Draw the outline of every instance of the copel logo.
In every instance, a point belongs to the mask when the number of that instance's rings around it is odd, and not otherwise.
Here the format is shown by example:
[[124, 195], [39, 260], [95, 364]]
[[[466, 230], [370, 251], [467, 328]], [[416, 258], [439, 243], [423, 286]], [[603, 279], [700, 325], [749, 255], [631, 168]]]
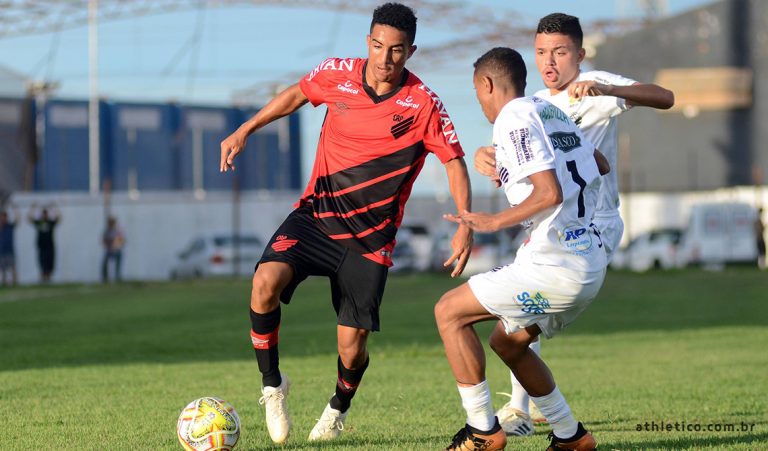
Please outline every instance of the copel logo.
[[417, 103], [413, 103], [413, 98], [412, 96], [408, 96], [404, 101], [399, 99], [395, 103], [401, 106], [417, 109], [421, 105]]
[[337, 89], [341, 91], [346, 92], [353, 94], [358, 94], [359, 90], [352, 87], [353, 85], [351, 81], [347, 80], [344, 85], [340, 84], [337, 85]]

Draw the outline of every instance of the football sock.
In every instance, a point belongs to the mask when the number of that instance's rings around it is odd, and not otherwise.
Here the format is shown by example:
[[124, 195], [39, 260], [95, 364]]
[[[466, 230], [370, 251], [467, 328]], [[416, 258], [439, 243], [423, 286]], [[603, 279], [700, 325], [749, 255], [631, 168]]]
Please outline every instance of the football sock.
[[281, 317], [281, 310], [279, 304], [277, 309], [265, 314], [260, 314], [251, 310], [250, 315], [252, 326], [251, 337], [259, 369], [262, 374], [262, 384], [265, 386], [278, 387], [282, 381], [279, 369], [279, 359], [278, 346], [279, 328]]
[[496, 420], [491, 401], [491, 396], [487, 381], [484, 381], [479, 384], [467, 387], [458, 386], [458, 390], [462, 400], [462, 405], [467, 413], [467, 424], [478, 430], [485, 431], [489, 431], [495, 426]]
[[343, 413], [349, 409], [351, 401], [354, 396], [369, 363], [368, 357], [362, 367], [354, 370], [349, 369], [344, 367], [340, 357], [338, 357], [337, 364], [338, 374], [335, 395], [331, 398], [330, 403], [331, 408], [338, 410]]
[[549, 394], [541, 397], [531, 397], [536, 405], [549, 423], [555, 436], [560, 439], [566, 439], [574, 436], [578, 429], [578, 424], [571, 412], [570, 408], [565, 399], [557, 387]]
[[[528, 415], [529, 415], [529, 395], [516, 378], [515, 379], [514, 373], [510, 372], [512, 386], [512, 390], [510, 402], [510, 406]], [[540, 355], [540, 340], [537, 340], [529, 345], [529, 347], [532, 351], [538, 355]]]

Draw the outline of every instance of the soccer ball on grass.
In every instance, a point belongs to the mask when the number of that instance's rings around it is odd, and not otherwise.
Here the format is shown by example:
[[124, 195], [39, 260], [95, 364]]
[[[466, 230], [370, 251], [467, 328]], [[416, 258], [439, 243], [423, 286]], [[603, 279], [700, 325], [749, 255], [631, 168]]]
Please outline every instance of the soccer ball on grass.
[[234, 448], [239, 438], [240, 430], [240, 419], [233, 406], [229, 403], [217, 397], [203, 397], [190, 402], [182, 411], [177, 422], [177, 435], [184, 449], [188, 451], [229, 451]]

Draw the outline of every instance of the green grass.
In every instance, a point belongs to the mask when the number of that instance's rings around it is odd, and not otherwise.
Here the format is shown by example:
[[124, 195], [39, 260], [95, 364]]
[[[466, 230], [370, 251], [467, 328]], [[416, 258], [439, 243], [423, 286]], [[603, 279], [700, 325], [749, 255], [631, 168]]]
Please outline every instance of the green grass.
[[[182, 406], [203, 395], [218, 395], [233, 403], [243, 420], [239, 450], [271, 449], [258, 400], [260, 380], [248, 337], [248, 280], [218, 280], [185, 283], [33, 287], [0, 290], [0, 410], [4, 419], [0, 434], [0, 450], [94, 449], [179, 450], [174, 424]], [[640, 275], [611, 271], [599, 298], [572, 327], [543, 345], [543, 354], [577, 417], [592, 430], [604, 449], [702, 449], [747, 450], [768, 449], [768, 274], [740, 267], [722, 272], [680, 271]], [[281, 367], [294, 382], [289, 401], [295, 429], [286, 449], [362, 450], [367, 449], [435, 450], [444, 447], [465, 418], [434, 324], [432, 306], [442, 293], [458, 283], [445, 275], [391, 276], [382, 311], [382, 330], [370, 339], [371, 362], [339, 443], [312, 445], [304, 440], [333, 390], [336, 376], [335, 328], [327, 281], [315, 278], [300, 286], [291, 305], [284, 308], [281, 332]], [[653, 422], [694, 424], [756, 424], [751, 432], [637, 432], [638, 425]], [[492, 352], [488, 351], [488, 378], [493, 391], [510, 391], [508, 373]], [[545, 449], [548, 427], [542, 427], [531, 438], [511, 439], [509, 449]], [[503, 396], [493, 395], [497, 407], [504, 402]], [[480, 336], [487, 336], [491, 327], [483, 325]]]

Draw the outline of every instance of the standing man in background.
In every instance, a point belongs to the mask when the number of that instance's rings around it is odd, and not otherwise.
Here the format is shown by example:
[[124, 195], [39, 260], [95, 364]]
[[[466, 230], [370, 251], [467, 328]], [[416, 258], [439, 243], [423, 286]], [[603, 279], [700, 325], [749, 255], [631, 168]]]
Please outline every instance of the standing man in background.
[[[674, 103], [673, 92], [654, 84], [643, 84], [629, 78], [603, 71], [592, 71], [582, 72], [580, 66], [584, 59], [583, 33], [578, 17], [553, 12], [540, 20], [535, 37], [535, 61], [546, 88], [534, 95], [547, 100], [562, 110], [577, 124], [584, 134], [607, 159], [612, 170], [601, 179], [598, 203], [593, 222], [599, 231], [609, 263], [622, 238], [624, 225], [619, 213], [619, 199], [617, 173], [618, 136], [617, 125], [617, 116], [635, 106], [643, 106], [661, 109], [670, 109]], [[527, 436], [533, 434], [534, 428], [529, 409], [529, 396], [512, 374], [512, 398], [497, 413], [502, 426], [509, 435]], [[476, 153], [475, 166], [478, 171], [490, 177], [496, 177], [496, 163], [492, 147], [485, 147]], [[540, 340], [530, 344], [534, 352], [540, 352]], [[537, 411], [534, 419], [541, 423], [547, 422]]]
[[2, 286], [11, 285], [16, 285], [17, 281], [17, 275], [15, 261], [15, 255], [14, 234], [15, 228], [18, 223], [18, 210], [14, 209], [13, 219], [10, 218], [7, 210], [0, 211], [0, 275], [2, 279]]
[[[369, 334], [380, 329], [379, 312], [397, 232], [414, 182], [430, 152], [436, 155], [445, 167], [457, 212], [470, 210], [470, 185], [462, 150], [453, 125], [441, 99], [404, 66], [415, 51], [416, 17], [410, 8], [398, 3], [387, 3], [375, 9], [367, 38], [368, 58], [328, 58], [297, 83], [283, 91], [221, 143], [220, 171], [234, 169], [234, 158], [244, 149], [248, 135], [277, 119], [292, 113], [309, 102], [327, 107], [311, 178], [301, 199], [270, 240], [254, 273], [250, 305], [251, 335], [263, 386], [260, 402], [265, 405], [267, 429], [274, 443], [285, 443], [291, 428], [286, 401], [290, 386], [288, 378], [279, 371], [278, 334], [281, 324], [281, 303], [289, 303], [297, 285], [310, 275], [330, 278], [332, 302], [337, 314], [337, 378], [335, 390], [308, 440], [333, 440], [341, 434], [352, 400], [369, 364], [367, 341]], [[472, 248], [472, 231], [460, 224], [452, 242], [453, 254], [444, 264], [457, 263], [452, 276], [461, 275]]]
[[46, 283], [50, 282], [55, 265], [55, 254], [54, 231], [61, 219], [60, 213], [56, 210], [54, 205], [47, 207], [43, 207], [39, 216], [35, 216], [35, 204], [31, 208], [28, 219], [37, 231], [37, 237], [36, 241], [38, 254], [38, 260], [41, 273], [41, 282]]
[[106, 284], [109, 280], [109, 263], [114, 262], [114, 281], [121, 281], [121, 268], [122, 252], [125, 242], [125, 235], [114, 216], [109, 216], [106, 228], [102, 235], [102, 244], [105, 250], [102, 265], [102, 282]]

